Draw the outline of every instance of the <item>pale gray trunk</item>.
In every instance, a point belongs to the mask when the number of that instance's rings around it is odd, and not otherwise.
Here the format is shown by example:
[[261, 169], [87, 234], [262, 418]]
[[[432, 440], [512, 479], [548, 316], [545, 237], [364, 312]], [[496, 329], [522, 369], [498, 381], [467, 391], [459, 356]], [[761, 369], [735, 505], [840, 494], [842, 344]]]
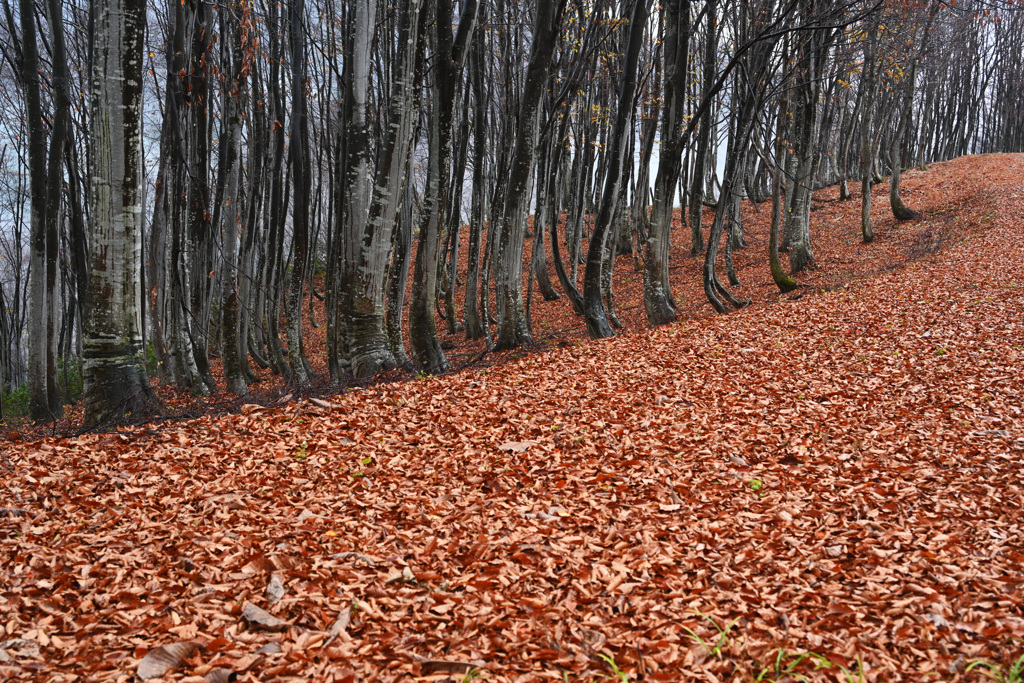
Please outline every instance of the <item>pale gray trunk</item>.
[[404, 198], [404, 190], [418, 111], [416, 93], [416, 59], [420, 42], [418, 27], [422, 0], [409, 0], [400, 14], [399, 48], [392, 81], [391, 104], [386, 138], [378, 166], [365, 222], [355, 237], [359, 249], [352, 286], [348, 326], [350, 367], [353, 377], [364, 378], [395, 367], [398, 363], [389, 340], [386, 322], [386, 289], [389, 259]]
[[159, 410], [158, 402], [150, 386], [142, 356], [141, 256], [142, 238], [142, 111], [143, 39], [145, 27], [145, 0], [98, 0], [94, 8], [93, 61], [91, 73], [90, 166], [90, 202], [93, 233], [90, 242], [90, 301], [85, 328], [83, 378], [86, 425], [101, 425], [127, 416], [135, 419]]
[[248, 395], [247, 375], [241, 357], [243, 349], [239, 341], [239, 313], [240, 307], [238, 267], [238, 254], [239, 232], [245, 218], [240, 192], [242, 111], [244, 106], [245, 86], [242, 73], [242, 52], [240, 28], [230, 16], [226, 20], [231, 35], [223, 38], [230, 41], [231, 79], [223, 87], [223, 117], [226, 123], [225, 160], [225, 184], [220, 215], [223, 248], [224, 274], [221, 283], [223, 368], [228, 391], [240, 395]]

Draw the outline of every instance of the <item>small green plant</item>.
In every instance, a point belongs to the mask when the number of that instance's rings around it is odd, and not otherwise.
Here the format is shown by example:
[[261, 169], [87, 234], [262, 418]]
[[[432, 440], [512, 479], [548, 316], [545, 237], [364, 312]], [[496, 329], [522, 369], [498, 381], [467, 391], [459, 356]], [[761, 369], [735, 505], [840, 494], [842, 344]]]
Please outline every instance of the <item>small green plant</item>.
[[145, 353], [146, 369], [150, 377], [156, 376], [159, 365], [159, 360], [157, 356], [155, 346], [151, 343], [146, 345]]
[[748, 483], [749, 488], [754, 492], [758, 492], [762, 489], [764, 485], [763, 481], [756, 479], [751, 479]]
[[714, 644], [710, 644], [706, 641], [692, 629], [684, 625], [681, 627], [688, 633], [687, 637], [701, 646], [708, 654], [717, 658], [721, 656], [722, 651], [727, 647], [729, 639], [728, 633], [735, 624], [739, 621], [740, 617], [736, 617], [723, 628], [709, 616], [698, 610], [692, 610], [693, 613], [698, 615], [710, 624], [718, 633], [718, 637]]
[[299, 446], [294, 456], [295, 460], [305, 460], [308, 456], [308, 442], [304, 440]]
[[809, 680], [804, 676], [794, 673], [797, 666], [811, 655], [810, 651], [799, 654], [793, 654], [787, 655], [783, 648], [778, 648], [774, 662], [769, 666], [763, 666], [754, 680], [759, 682], [764, 681], [774, 682], [783, 679], [789, 679], [801, 681]]
[[461, 680], [462, 683], [469, 683], [474, 680], [479, 679], [484, 677], [484, 673], [482, 669], [478, 667], [473, 667], [465, 672], [465, 674]]
[[62, 399], [65, 404], [77, 402], [82, 397], [83, 389], [82, 366], [82, 360], [78, 358], [58, 359], [58, 381], [62, 395]]
[[976, 659], [972, 660], [966, 669], [966, 673], [977, 668], [987, 677], [1000, 683], [1024, 683], [1024, 653], [1006, 668], [998, 664], [981, 659]]
[[425, 370], [421, 370], [416, 373], [415, 380], [422, 381], [428, 379], [430, 375]]
[[842, 672], [847, 683], [863, 683], [864, 679], [863, 661], [862, 663], [860, 656], [857, 657], [857, 666], [852, 670], [847, 668], [840, 664], [831, 661], [824, 656], [817, 653], [809, 653], [809, 655], [815, 662], [815, 670], [826, 668], [837, 667]]
[[9, 392], [3, 392], [0, 396], [0, 416], [5, 417], [23, 417], [29, 415], [29, 397], [27, 384], [24, 384], [14, 390]]
[[[629, 679], [627, 674], [619, 669], [613, 657], [602, 653], [598, 653], [598, 656], [607, 663], [612, 670], [615, 679], [616, 679], [622, 683], [628, 683]], [[604, 676], [604, 678], [614, 678], [609, 676]]]

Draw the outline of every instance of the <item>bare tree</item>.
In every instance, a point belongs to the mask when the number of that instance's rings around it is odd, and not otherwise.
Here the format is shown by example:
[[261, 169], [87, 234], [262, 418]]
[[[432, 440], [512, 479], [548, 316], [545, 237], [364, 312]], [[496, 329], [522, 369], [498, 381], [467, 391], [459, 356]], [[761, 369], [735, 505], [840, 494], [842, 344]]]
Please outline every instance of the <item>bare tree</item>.
[[143, 360], [141, 276], [142, 220], [142, 109], [143, 39], [145, 28], [145, 2], [141, 0], [99, 0], [94, 4], [90, 156], [92, 231], [90, 243], [90, 304], [85, 327], [83, 380], [86, 424], [97, 425], [128, 416], [135, 418], [160, 411], [159, 403], [151, 387]]

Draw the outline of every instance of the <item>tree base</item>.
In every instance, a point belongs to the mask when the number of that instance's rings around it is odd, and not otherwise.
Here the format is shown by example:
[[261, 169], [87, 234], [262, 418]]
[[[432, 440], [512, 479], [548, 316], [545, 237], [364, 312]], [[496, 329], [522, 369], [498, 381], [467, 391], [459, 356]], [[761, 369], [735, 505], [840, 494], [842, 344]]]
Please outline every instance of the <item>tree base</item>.
[[86, 427], [101, 428], [119, 423], [135, 421], [162, 414], [163, 408], [150, 385], [145, 369], [136, 353], [90, 353], [87, 339], [83, 371], [85, 418]]

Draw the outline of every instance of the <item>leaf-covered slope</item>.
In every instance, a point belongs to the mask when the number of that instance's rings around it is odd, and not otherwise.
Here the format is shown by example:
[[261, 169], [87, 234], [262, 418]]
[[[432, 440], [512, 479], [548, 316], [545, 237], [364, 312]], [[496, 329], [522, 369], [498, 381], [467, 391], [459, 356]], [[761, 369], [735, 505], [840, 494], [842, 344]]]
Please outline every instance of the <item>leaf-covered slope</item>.
[[[982, 174], [960, 211], [928, 218], [934, 238], [907, 267], [851, 283], [844, 289], [533, 356], [503, 365], [272, 409], [248, 406], [240, 415], [7, 448], [0, 500], [0, 677], [29, 680], [121, 680], [178, 652], [170, 678], [240, 674], [243, 680], [392, 680], [416, 675], [439, 681], [481, 666], [490, 680], [589, 680], [613, 672], [603, 653], [633, 680], [750, 680], [793, 665], [804, 676], [834, 680], [862, 666], [866, 680], [978, 680], [973, 657], [1005, 666], [1021, 653], [1022, 619], [1022, 379], [1024, 288], [1024, 157], [985, 157], [974, 162]], [[146, 652], [186, 640], [199, 645], [167, 648], [146, 660]]]

